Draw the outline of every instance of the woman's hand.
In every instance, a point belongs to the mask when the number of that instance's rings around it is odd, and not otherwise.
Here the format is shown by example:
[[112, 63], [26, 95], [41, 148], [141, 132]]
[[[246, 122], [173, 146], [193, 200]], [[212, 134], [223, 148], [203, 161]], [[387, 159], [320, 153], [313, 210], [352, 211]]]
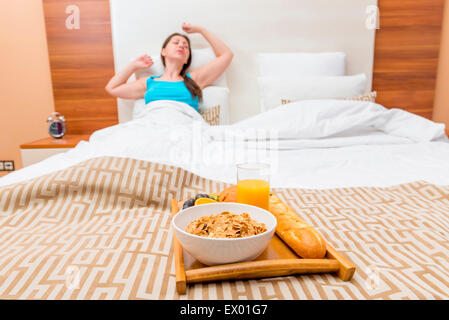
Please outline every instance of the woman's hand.
[[187, 33], [191, 34], [192, 33], [198, 33], [202, 31], [202, 27], [188, 23], [184, 22], [182, 25], [182, 30]]
[[150, 56], [145, 54], [139, 57], [133, 61], [132, 62], [134, 68], [137, 69], [147, 68], [154, 64]]

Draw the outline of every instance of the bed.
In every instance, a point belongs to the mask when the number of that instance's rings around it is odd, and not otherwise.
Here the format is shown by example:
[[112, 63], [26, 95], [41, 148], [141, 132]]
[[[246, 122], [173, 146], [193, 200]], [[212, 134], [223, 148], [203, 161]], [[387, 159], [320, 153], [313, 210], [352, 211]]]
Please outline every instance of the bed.
[[[328, 20], [313, 14], [319, 5], [322, 15], [334, 15], [336, 10], [360, 12], [376, 2], [356, 0], [325, 6], [304, 1], [291, 4], [290, 15], [269, 6], [253, 6], [249, 1], [235, 20], [246, 18], [245, 10], [258, 10], [253, 22], [256, 29], [265, 27], [264, 10], [269, 10], [272, 18], [299, 24], [270, 41], [260, 35], [245, 52], [247, 41], [238, 28], [234, 28], [237, 61], [214, 87], [223, 87], [210, 95], [206, 108], [221, 104], [220, 125], [211, 125], [199, 114], [184, 104], [172, 101], [156, 101], [143, 107], [139, 101], [119, 101], [119, 124], [99, 130], [70, 150], [0, 178], [0, 298], [7, 299], [364, 299], [449, 299], [449, 165], [449, 145], [444, 126], [400, 109], [377, 104], [370, 96], [374, 31], [363, 28], [364, 17], [343, 14]], [[271, 186], [274, 192], [305, 220], [319, 231], [330, 244], [354, 263], [358, 269], [350, 282], [343, 282], [332, 274], [296, 276], [190, 285], [185, 295], [176, 294], [170, 206], [171, 198], [183, 199], [198, 193], [217, 192], [236, 182], [236, 162], [258, 161], [271, 163]], [[111, 1], [115, 61], [117, 70], [144, 47], [127, 42], [130, 34], [137, 36], [158, 19], [143, 19], [135, 12], [143, 12], [155, 2], [139, 1], [132, 8], [119, 1]], [[301, 47], [291, 51], [289, 31], [302, 36]], [[182, 18], [187, 7], [178, 2], [172, 14]], [[303, 77], [286, 78], [293, 65]], [[217, 20], [207, 22], [212, 26], [227, 23]], [[325, 27], [332, 31], [324, 35], [318, 31]], [[129, 16], [139, 17], [129, 26]], [[310, 18], [305, 20], [295, 19], [299, 14]], [[160, 39], [150, 39], [151, 43], [160, 44]], [[154, 16], [163, 16], [163, 12], [154, 11]], [[206, 16], [207, 7], [197, 17]], [[349, 42], [347, 30], [353, 30]]]
[[[0, 297], [11, 299], [382, 299], [447, 299], [449, 295], [448, 281], [449, 189], [449, 169], [446, 163], [449, 147], [443, 126], [399, 109], [387, 109], [375, 103], [329, 99], [292, 102], [231, 125], [209, 126], [199, 115], [180, 103], [165, 101], [155, 102], [141, 118], [96, 131], [88, 141], [65, 153], [59, 154], [0, 179], [0, 228], [1, 232], [0, 277]], [[190, 286], [185, 296], [178, 296], [175, 289], [175, 275], [169, 207], [171, 198], [182, 199], [201, 192], [217, 192], [235, 182], [235, 162], [241, 159], [231, 157], [221, 162], [203, 156], [202, 151], [209, 148], [215, 152], [235, 150], [236, 155], [261, 157], [255, 150], [264, 150], [264, 160], [279, 158], [278, 165], [272, 173], [272, 189], [336, 248], [356, 264], [358, 270], [350, 282], [343, 282], [333, 275], [294, 276], [260, 280], [230, 281]], [[240, 138], [239, 129], [249, 134], [230, 150], [225, 137]], [[263, 148], [252, 140], [254, 132], [265, 132]], [[204, 137], [201, 148], [195, 148], [199, 137]], [[273, 125], [273, 119], [285, 120], [278, 126]]]

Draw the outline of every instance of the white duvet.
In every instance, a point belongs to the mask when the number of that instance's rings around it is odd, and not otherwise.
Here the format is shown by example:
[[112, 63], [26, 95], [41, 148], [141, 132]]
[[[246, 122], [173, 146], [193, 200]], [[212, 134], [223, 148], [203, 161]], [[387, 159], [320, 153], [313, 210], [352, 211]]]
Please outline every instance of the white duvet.
[[419, 180], [423, 180], [436, 184], [449, 184], [449, 144], [444, 131], [444, 126], [399, 109], [387, 109], [378, 104], [368, 102], [337, 100], [308, 100], [283, 105], [232, 125], [211, 127], [207, 125], [198, 113], [184, 103], [165, 100], [150, 103], [140, 117], [131, 121], [99, 130], [92, 134], [88, 142], [83, 141], [67, 152], [55, 155], [35, 164], [11, 173], [0, 179], [0, 186], [23, 181], [68, 167], [91, 158], [102, 156], [118, 156], [163, 163], [182, 167], [206, 178], [236, 183], [236, 163], [247, 161], [271, 162], [272, 166], [271, 186], [279, 187], [329, 188], [359, 186], [387, 186]]

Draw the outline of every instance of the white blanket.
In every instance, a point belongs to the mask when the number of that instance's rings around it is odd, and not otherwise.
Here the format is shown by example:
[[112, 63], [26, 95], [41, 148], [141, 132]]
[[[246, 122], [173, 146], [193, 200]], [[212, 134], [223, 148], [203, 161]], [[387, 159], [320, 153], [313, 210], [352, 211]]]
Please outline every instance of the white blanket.
[[449, 144], [444, 132], [444, 126], [399, 109], [387, 109], [376, 103], [339, 100], [313, 100], [290, 103], [231, 125], [214, 127], [208, 126], [197, 112], [184, 103], [166, 100], [151, 102], [140, 118], [96, 131], [91, 136], [89, 142], [83, 141], [70, 151], [55, 155], [35, 164], [11, 173], [0, 179], [0, 186], [19, 182], [62, 169], [91, 158], [102, 156], [119, 156], [164, 163], [182, 167], [206, 178], [235, 183], [236, 175], [235, 164], [250, 160], [270, 162], [272, 166], [271, 186], [279, 187], [327, 188], [357, 186], [386, 186], [418, 180], [424, 180], [437, 184], [449, 184]]

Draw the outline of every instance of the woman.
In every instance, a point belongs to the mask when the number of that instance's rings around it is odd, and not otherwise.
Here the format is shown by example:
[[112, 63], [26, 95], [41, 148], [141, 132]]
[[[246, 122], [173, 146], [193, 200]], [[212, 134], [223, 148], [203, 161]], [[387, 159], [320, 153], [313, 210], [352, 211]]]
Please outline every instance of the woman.
[[183, 23], [182, 28], [186, 33], [201, 33], [211, 46], [215, 53], [216, 58], [208, 63], [188, 73], [186, 71], [191, 62], [191, 52], [190, 41], [187, 36], [177, 33], [172, 34], [164, 41], [161, 52], [161, 57], [165, 70], [163, 75], [147, 77], [128, 83], [126, 82], [132, 74], [137, 70], [141, 68], [148, 68], [154, 63], [149, 55], [143, 55], [130, 63], [120, 72], [115, 75], [108, 83], [105, 89], [112, 96], [124, 99], [134, 99], [145, 98], [145, 103], [157, 100], [172, 100], [184, 102], [198, 111], [198, 103], [202, 96], [202, 89], [211, 84], [224, 72], [229, 65], [233, 57], [232, 51], [219, 39], [214, 35], [202, 27], [186, 23]]

